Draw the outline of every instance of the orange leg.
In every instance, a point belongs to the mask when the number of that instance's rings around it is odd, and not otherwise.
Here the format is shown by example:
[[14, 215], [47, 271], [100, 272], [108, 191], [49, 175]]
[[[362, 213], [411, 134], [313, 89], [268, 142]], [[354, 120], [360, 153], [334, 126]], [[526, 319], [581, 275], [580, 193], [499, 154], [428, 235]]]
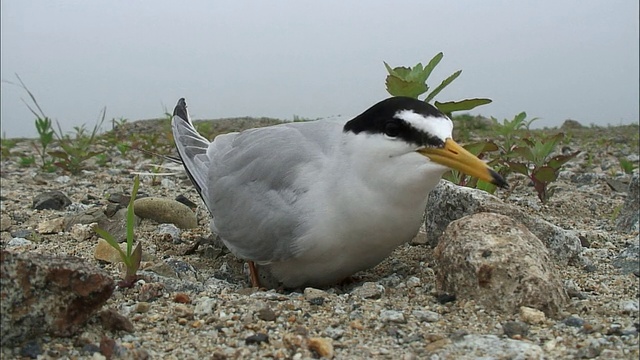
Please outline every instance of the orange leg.
[[254, 262], [252, 261], [248, 261], [249, 268], [250, 274], [250, 278], [251, 286], [254, 287], [261, 288], [258, 276], [258, 271], [256, 266]]

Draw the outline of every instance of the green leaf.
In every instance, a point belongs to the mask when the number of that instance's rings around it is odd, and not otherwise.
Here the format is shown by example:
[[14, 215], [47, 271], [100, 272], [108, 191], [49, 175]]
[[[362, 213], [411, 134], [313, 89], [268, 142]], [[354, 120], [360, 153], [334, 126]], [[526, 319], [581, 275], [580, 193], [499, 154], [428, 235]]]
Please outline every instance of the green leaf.
[[68, 160], [68, 155], [66, 152], [62, 151], [49, 151], [48, 154], [53, 157], [62, 159], [67, 160]]
[[434, 56], [429, 62], [424, 69], [425, 78], [425, 82], [428, 79], [434, 69], [439, 63], [442, 59], [443, 58], [443, 54], [444, 53], [440, 52]]
[[425, 99], [424, 102], [429, 102], [437, 95], [447, 86], [453, 81], [461, 74], [462, 70], [458, 70], [451, 75], [440, 83]]
[[420, 95], [427, 91], [427, 88], [425, 84], [420, 82], [411, 82], [407, 81], [395, 76], [389, 75], [386, 80], [387, 91], [393, 96], [405, 96], [415, 98], [417, 99]]
[[543, 183], [549, 183], [554, 181], [557, 179], [557, 175], [556, 170], [549, 166], [543, 166], [535, 169], [532, 173], [532, 180]]
[[491, 194], [494, 194], [497, 188], [497, 186], [491, 183], [483, 181], [478, 179], [476, 186], [476, 188], [484, 191]]
[[134, 179], [134, 185], [128, 206], [127, 211], [127, 256], [131, 256], [133, 243], [134, 233], [133, 235], [135, 221], [134, 204], [135, 199], [138, 191], [139, 185], [139, 177], [137, 174]]
[[528, 177], [529, 175], [529, 169], [526, 164], [521, 163], [517, 162], [506, 161], [506, 163], [511, 171], [522, 174]]
[[554, 157], [550, 160], [549, 161], [547, 165], [552, 168], [557, 170], [558, 169], [567, 162], [576, 157], [580, 152], [581, 151], [576, 151], [576, 152], [569, 154], [563, 155], [559, 155]]
[[468, 99], [457, 101], [453, 101], [441, 103], [437, 101], [434, 104], [435, 107], [442, 112], [446, 114], [451, 114], [452, 112], [470, 110], [482, 105], [488, 104], [492, 102], [492, 100], [484, 98], [476, 98], [472, 99]]
[[529, 147], [527, 147], [517, 146], [517, 147], [513, 149], [513, 151], [521, 156], [525, 159], [531, 162], [534, 162], [535, 158], [534, 159], [534, 155]]

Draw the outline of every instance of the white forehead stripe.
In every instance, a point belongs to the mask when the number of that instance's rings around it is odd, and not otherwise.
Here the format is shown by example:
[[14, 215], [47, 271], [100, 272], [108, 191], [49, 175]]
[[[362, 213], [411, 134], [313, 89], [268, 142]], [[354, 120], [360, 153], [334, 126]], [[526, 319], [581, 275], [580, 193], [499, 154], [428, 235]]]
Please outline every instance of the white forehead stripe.
[[402, 110], [395, 113], [394, 118], [403, 120], [410, 124], [418, 130], [431, 134], [445, 140], [452, 137], [453, 124], [451, 120], [445, 116], [441, 117], [436, 117], [430, 116], [426, 117], [423, 115], [410, 110]]

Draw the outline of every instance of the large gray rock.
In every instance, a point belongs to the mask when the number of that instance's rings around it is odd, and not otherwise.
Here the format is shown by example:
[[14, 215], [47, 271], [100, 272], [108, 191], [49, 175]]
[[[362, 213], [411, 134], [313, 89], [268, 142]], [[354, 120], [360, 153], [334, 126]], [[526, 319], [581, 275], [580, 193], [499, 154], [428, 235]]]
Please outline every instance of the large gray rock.
[[515, 313], [522, 305], [538, 309], [551, 316], [558, 314], [568, 299], [558, 272], [544, 244], [524, 226], [507, 216], [490, 213], [478, 213], [452, 222], [447, 228], [434, 252], [437, 264], [436, 285], [439, 290], [463, 299], [472, 299], [486, 308], [500, 311], [504, 313]]
[[636, 172], [633, 176], [629, 184], [627, 197], [617, 219], [617, 227], [619, 231], [630, 233], [639, 231], [640, 213], [640, 187], [638, 174]]
[[434, 352], [433, 355], [440, 359], [522, 359], [533, 360], [545, 358], [543, 349], [538, 345], [529, 342], [510, 339], [501, 338], [495, 335], [479, 335], [471, 334], [466, 335]]
[[85, 260], [69, 256], [54, 256], [31, 253], [16, 253], [3, 250], [0, 254], [0, 291], [1, 327], [0, 347], [26, 340], [45, 333], [57, 336], [70, 336], [78, 332], [88, 318], [101, 308], [111, 295], [114, 289], [114, 283], [111, 277], [102, 270], [87, 264]]
[[447, 226], [453, 221], [468, 215], [483, 212], [489, 212], [508, 216], [521, 223], [539, 239], [543, 242], [550, 252], [554, 260], [560, 264], [565, 265], [571, 261], [580, 260], [579, 255], [583, 249], [580, 240], [574, 231], [566, 230], [537, 217], [526, 214], [515, 206], [504, 203], [499, 198], [480, 190], [455, 185], [442, 179], [430, 194], [428, 199], [425, 223], [428, 243], [433, 246], [437, 245], [441, 235]]

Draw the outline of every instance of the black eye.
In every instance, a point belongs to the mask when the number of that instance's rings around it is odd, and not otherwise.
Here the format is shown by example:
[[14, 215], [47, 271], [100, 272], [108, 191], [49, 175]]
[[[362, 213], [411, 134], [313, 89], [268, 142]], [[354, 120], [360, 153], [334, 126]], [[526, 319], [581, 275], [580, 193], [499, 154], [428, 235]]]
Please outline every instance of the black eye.
[[384, 132], [386, 136], [394, 138], [398, 136], [400, 132], [400, 127], [397, 123], [393, 122], [387, 122], [385, 125]]

